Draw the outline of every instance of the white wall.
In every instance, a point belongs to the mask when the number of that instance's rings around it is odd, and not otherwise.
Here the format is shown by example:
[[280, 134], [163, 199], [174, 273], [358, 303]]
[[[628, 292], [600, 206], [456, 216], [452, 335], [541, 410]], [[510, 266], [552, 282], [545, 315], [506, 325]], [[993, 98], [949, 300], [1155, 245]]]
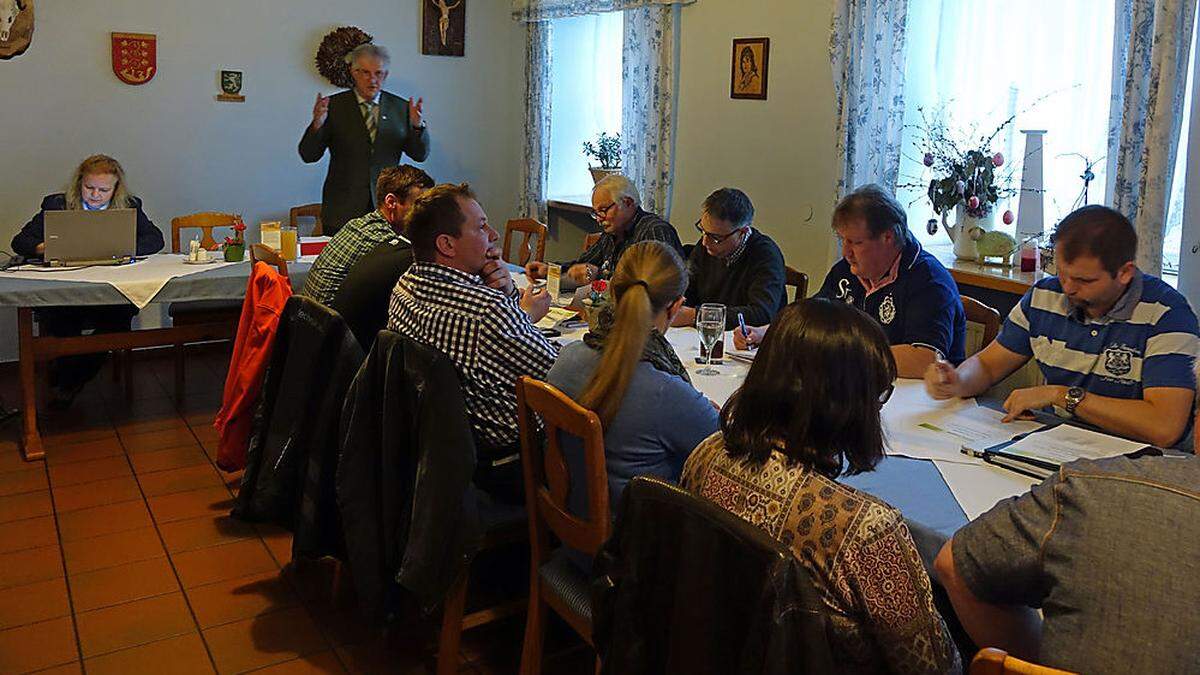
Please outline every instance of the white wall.
[[[712, 190], [724, 186], [740, 187], [751, 199], [756, 209], [756, 226], [778, 242], [788, 264], [810, 275], [810, 293], [820, 284], [834, 258], [830, 216], [836, 200], [835, 122], [832, 78], [828, 54], [829, 27], [833, 8], [833, 0], [761, 0], [754, 2], [707, 0], [681, 9], [679, 97], [675, 177], [671, 218], [686, 243], [698, 239], [692, 225], [699, 216], [699, 205]], [[736, 37], [770, 37], [768, 101], [729, 99], [731, 40]]]
[[[7, 250], [10, 237], [35, 213], [43, 195], [60, 190], [81, 158], [100, 151], [120, 159], [151, 220], [168, 233], [172, 216], [204, 210], [240, 211], [252, 229], [259, 220], [286, 218], [290, 206], [318, 201], [327, 161], [305, 166], [295, 149], [317, 94], [337, 91], [317, 73], [312, 60], [322, 35], [340, 25], [357, 25], [390, 49], [393, 61], [386, 89], [404, 97], [423, 95], [434, 146], [424, 167], [437, 181], [471, 181], [494, 221], [515, 215], [523, 103], [524, 30], [509, 18], [508, 2], [489, 0], [468, 3], [465, 58], [419, 55], [419, 0], [282, 0], [187, 2], [148, 0], [108, 0], [104, 2], [38, 2], [33, 44], [23, 56], [0, 62], [0, 92], [4, 92], [0, 143], [5, 161], [0, 167], [0, 247]], [[151, 82], [137, 87], [123, 84], [112, 74], [109, 32], [157, 33], [159, 72]], [[244, 70], [246, 103], [217, 103], [217, 76], [222, 66]], [[0, 361], [15, 358], [14, 312], [0, 311]]]

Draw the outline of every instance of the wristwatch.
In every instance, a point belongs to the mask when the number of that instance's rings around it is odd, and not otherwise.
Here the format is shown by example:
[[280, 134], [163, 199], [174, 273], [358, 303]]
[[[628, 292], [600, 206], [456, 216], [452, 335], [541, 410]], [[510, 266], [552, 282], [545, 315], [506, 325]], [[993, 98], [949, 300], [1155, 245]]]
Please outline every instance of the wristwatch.
[[1073, 416], [1078, 406], [1082, 401], [1087, 393], [1085, 389], [1081, 387], [1072, 387], [1067, 390], [1065, 398], [1065, 409], [1067, 413]]

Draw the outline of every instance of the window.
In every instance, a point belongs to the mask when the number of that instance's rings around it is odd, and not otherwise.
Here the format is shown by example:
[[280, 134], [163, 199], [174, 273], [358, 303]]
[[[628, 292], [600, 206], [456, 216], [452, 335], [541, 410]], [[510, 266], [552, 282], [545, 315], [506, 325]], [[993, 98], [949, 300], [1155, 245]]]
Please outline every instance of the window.
[[[1180, 252], [1183, 236], [1185, 186], [1187, 182], [1187, 177], [1189, 146], [1189, 130], [1191, 126], [1191, 115], [1194, 92], [1196, 39], [1200, 35], [1194, 31], [1191, 46], [1186, 92], [1183, 105], [1183, 114], [1181, 130], [1168, 207], [1163, 244], [1163, 274], [1178, 276], [1180, 261]], [[1197, 223], [1192, 223], [1191, 227], [1196, 227]], [[1199, 194], [1192, 198], [1200, 198]]]
[[619, 133], [621, 129], [623, 23], [623, 12], [605, 13], [553, 20], [551, 32], [551, 107], [550, 159], [547, 180], [547, 193], [551, 198], [589, 195], [593, 182], [588, 171], [588, 161], [581, 150], [584, 141], [593, 141], [600, 132]]
[[[1104, 203], [1114, 3], [1091, 0], [975, 0], [929, 0], [909, 4], [905, 92], [905, 125], [899, 183], [927, 184], [933, 176], [920, 162], [924, 151], [914, 143], [922, 109], [929, 114], [941, 109], [949, 129], [960, 131], [960, 149], [989, 134], [1012, 114], [1017, 118], [992, 141], [992, 150], [1004, 153], [1006, 163], [999, 173], [1011, 175], [1011, 187], [1019, 190], [1025, 143], [1021, 129], [1046, 129], [1043, 157], [1044, 175], [1044, 221], [1047, 229], [1080, 204], [1085, 157], [1095, 162], [1087, 202]], [[930, 237], [923, 226], [934, 214], [923, 189], [904, 189], [897, 195], [908, 209], [910, 227], [924, 243], [949, 243], [942, 230]], [[1012, 233], [1015, 226], [1005, 226], [999, 217], [1007, 208], [1017, 214], [1019, 194], [997, 204], [996, 227]]]

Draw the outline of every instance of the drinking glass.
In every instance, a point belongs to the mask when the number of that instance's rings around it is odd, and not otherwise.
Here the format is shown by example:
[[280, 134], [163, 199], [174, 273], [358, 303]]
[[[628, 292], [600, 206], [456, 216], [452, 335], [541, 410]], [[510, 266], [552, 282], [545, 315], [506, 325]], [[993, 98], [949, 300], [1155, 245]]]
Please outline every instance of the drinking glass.
[[717, 375], [721, 372], [712, 366], [712, 356], [716, 342], [723, 337], [725, 326], [725, 317], [726, 309], [723, 304], [707, 303], [701, 305], [697, 313], [697, 326], [700, 337], [705, 349], [705, 367], [696, 373], [700, 375]]

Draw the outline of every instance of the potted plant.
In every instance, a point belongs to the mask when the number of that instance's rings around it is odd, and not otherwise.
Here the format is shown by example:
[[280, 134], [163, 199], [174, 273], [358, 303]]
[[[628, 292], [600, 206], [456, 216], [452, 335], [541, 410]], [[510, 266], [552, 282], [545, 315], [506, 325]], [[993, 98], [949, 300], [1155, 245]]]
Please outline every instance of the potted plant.
[[595, 168], [589, 161], [589, 169], [592, 175], [594, 182], [598, 182], [606, 176], [619, 173], [621, 164], [621, 139], [619, 133], [610, 135], [606, 132], [601, 132], [597, 138], [596, 142], [586, 141], [582, 144], [585, 156], [599, 162], [600, 166]]
[[[1006, 163], [1003, 154], [992, 150], [992, 142], [1013, 120], [1015, 116], [1006, 120], [988, 135], [973, 142], [963, 142], [953, 137], [940, 113], [928, 116], [922, 109], [921, 123], [915, 126], [918, 132], [917, 149], [923, 150], [922, 163], [933, 175], [926, 183], [923, 177], [898, 187], [924, 189], [935, 213], [941, 217], [941, 223], [954, 244], [954, 253], [961, 259], [977, 259], [976, 242], [995, 228], [995, 206], [1000, 199], [1016, 194], [1011, 185], [1011, 168], [1002, 173], [998, 170]], [[1005, 224], [1012, 224], [1014, 217], [1010, 209], [1001, 216]], [[930, 234], [936, 232], [938, 222], [930, 220]], [[947, 222], [947, 215], [955, 212], [954, 225]]]
[[581, 301], [583, 308], [584, 317], [588, 323], [590, 328], [595, 328], [599, 315], [600, 311], [608, 304], [610, 299], [608, 294], [609, 288], [608, 281], [601, 279], [591, 282], [588, 293]]
[[245, 251], [245, 247], [244, 232], [246, 228], [241, 216], [239, 215], [232, 226], [234, 233], [233, 237], [225, 237], [223, 253], [225, 261], [230, 262], [239, 262], [244, 259]]

